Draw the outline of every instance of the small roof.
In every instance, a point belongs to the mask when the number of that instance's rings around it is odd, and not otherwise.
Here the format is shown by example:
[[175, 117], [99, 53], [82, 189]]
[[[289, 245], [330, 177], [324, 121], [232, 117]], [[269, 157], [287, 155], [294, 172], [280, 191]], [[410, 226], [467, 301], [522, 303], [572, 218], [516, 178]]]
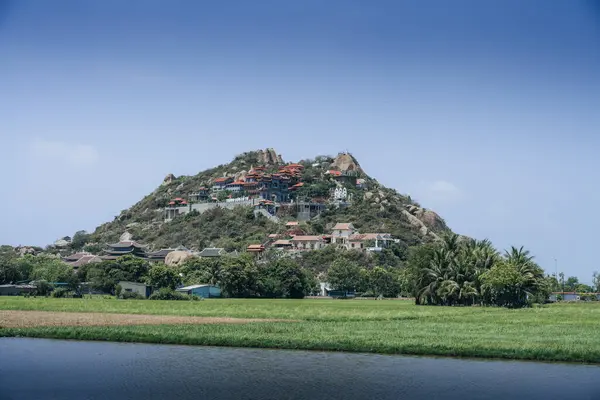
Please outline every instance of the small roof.
[[177, 290], [175, 291], [187, 291], [192, 290], [197, 288], [206, 287], [217, 287], [216, 285], [208, 284], [194, 284], [196, 285], [191, 285], [175, 289]]
[[310, 235], [298, 235], [300, 236], [295, 236], [290, 240], [293, 241], [321, 241], [324, 239], [320, 236]]
[[327, 172], [327, 173], [333, 176], [341, 176], [343, 172], [335, 170], [330, 170], [328, 171]]
[[73, 261], [71, 262], [77, 261], [83, 257], [91, 255], [91, 253], [85, 252], [78, 252], [65, 257], [64, 257], [63, 261]]
[[146, 246], [139, 243], [135, 241], [122, 241], [117, 243], [111, 244], [108, 246], [115, 248], [125, 248], [130, 247], [145, 248]]
[[291, 246], [292, 244], [290, 240], [281, 239], [276, 241], [271, 245], [276, 246]]
[[97, 262], [101, 262], [103, 261], [100, 257], [93, 255], [89, 254], [91, 255], [86, 255], [73, 262], [67, 262], [67, 264], [73, 267], [80, 267], [80, 266], [88, 264]]
[[336, 224], [333, 228], [333, 230], [350, 230], [354, 229], [352, 223], [336, 223]]
[[248, 250], [264, 250], [264, 246], [261, 244], [252, 244], [247, 247]]
[[299, 224], [299, 222], [297, 221], [290, 221], [286, 223], [286, 226], [298, 226]]
[[119, 281], [118, 283], [119, 285], [124, 284], [134, 285], [145, 286], [150, 286], [144, 283], [128, 281]]
[[223, 255], [225, 252], [224, 248], [204, 248], [198, 255], [198, 256], [203, 257], [217, 257]]
[[268, 237], [271, 238], [276, 238], [280, 236], [280, 234], [272, 233], [274, 234], [269, 234]]
[[171, 252], [176, 250], [174, 249], [169, 249], [171, 248], [167, 249], [161, 249], [157, 251], [148, 253], [147, 256], [149, 258], [163, 258]]
[[220, 183], [225, 182], [232, 179], [233, 178], [227, 177], [219, 177], [221, 178], [217, 178], [213, 181], [216, 183]]

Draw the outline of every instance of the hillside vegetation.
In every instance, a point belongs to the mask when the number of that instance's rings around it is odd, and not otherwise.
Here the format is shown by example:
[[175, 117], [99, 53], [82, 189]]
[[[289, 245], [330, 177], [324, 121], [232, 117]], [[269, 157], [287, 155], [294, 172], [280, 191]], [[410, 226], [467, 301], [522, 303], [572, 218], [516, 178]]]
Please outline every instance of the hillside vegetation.
[[[130, 232], [134, 239], [144, 243], [155, 249], [184, 245], [189, 248], [199, 250], [207, 246], [223, 247], [230, 251], [243, 251], [248, 244], [264, 242], [268, 234], [284, 232], [283, 222], [295, 219], [294, 208], [290, 207], [280, 212], [282, 223], [278, 224], [261, 217], [255, 218], [250, 207], [241, 207], [235, 210], [223, 209], [211, 210], [201, 214], [193, 212], [165, 223], [163, 210], [170, 200], [177, 197], [187, 199], [190, 193], [202, 187], [210, 187], [217, 178], [228, 176], [237, 179], [244, 176], [253, 167], [261, 166], [274, 171], [281, 165], [281, 157], [267, 152], [275, 152], [269, 149], [264, 151], [252, 151], [239, 155], [231, 162], [201, 172], [193, 176], [167, 177], [164, 183], [133, 206], [123, 211], [112, 221], [99, 226], [90, 236], [89, 241], [100, 243], [115, 242], [124, 231]], [[450, 232], [443, 220], [432, 211], [422, 209], [408, 197], [400, 194], [396, 191], [385, 187], [364, 173], [355, 159], [350, 155], [344, 154], [345, 158], [324, 156], [298, 161], [304, 168], [299, 180], [304, 185], [292, 194], [292, 200], [328, 202], [327, 210], [306, 224], [306, 234], [324, 234], [335, 222], [351, 222], [360, 232], [386, 232], [399, 239], [406, 247], [434, 241], [436, 234]], [[355, 184], [346, 182], [335, 182], [326, 172], [331, 169], [348, 168], [348, 164], [364, 182], [364, 188], [357, 188]], [[337, 208], [331, 202], [331, 193], [335, 187], [345, 187], [350, 200], [348, 206]]]

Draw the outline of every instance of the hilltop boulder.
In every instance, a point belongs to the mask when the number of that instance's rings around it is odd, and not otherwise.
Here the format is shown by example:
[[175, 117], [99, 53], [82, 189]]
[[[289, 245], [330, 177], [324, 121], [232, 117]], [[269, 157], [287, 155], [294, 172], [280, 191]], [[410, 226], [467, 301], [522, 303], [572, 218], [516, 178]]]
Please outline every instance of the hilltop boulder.
[[336, 169], [342, 171], [351, 171], [362, 172], [362, 170], [356, 159], [349, 153], [340, 153], [333, 161], [330, 166], [331, 169]]
[[169, 173], [164, 179], [163, 181], [163, 185], [167, 185], [173, 182], [176, 178], [173, 173]]

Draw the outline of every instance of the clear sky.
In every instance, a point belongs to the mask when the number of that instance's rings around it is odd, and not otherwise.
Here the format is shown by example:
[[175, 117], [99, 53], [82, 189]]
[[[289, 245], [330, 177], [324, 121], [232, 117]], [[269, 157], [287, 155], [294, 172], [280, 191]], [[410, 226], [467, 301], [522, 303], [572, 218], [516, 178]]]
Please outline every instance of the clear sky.
[[454, 231], [481, 239], [490, 238], [498, 248], [524, 245], [550, 273], [557, 258], [559, 270], [590, 283], [593, 270], [600, 270], [593, 252], [598, 241], [600, 190], [598, 186], [600, 138], [600, 2], [589, 0], [418, 1], [332, 0], [277, 1], [273, 0], [238, 1], [0, 0], [0, 169], [2, 173], [0, 243], [44, 245], [81, 229], [92, 230], [151, 192], [168, 173], [191, 174], [228, 161], [243, 151], [273, 146], [287, 161], [350, 150], [369, 174], [441, 214]]

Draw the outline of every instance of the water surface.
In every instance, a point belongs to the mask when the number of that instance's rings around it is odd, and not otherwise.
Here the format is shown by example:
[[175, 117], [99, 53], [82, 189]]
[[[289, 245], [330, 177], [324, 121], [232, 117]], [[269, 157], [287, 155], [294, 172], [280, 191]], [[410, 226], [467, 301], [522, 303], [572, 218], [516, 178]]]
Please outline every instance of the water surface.
[[600, 367], [587, 365], [475, 360], [275, 350], [65, 341], [40, 339], [0, 338], [0, 399], [133, 399], [312, 399], [511, 399], [600, 399]]

